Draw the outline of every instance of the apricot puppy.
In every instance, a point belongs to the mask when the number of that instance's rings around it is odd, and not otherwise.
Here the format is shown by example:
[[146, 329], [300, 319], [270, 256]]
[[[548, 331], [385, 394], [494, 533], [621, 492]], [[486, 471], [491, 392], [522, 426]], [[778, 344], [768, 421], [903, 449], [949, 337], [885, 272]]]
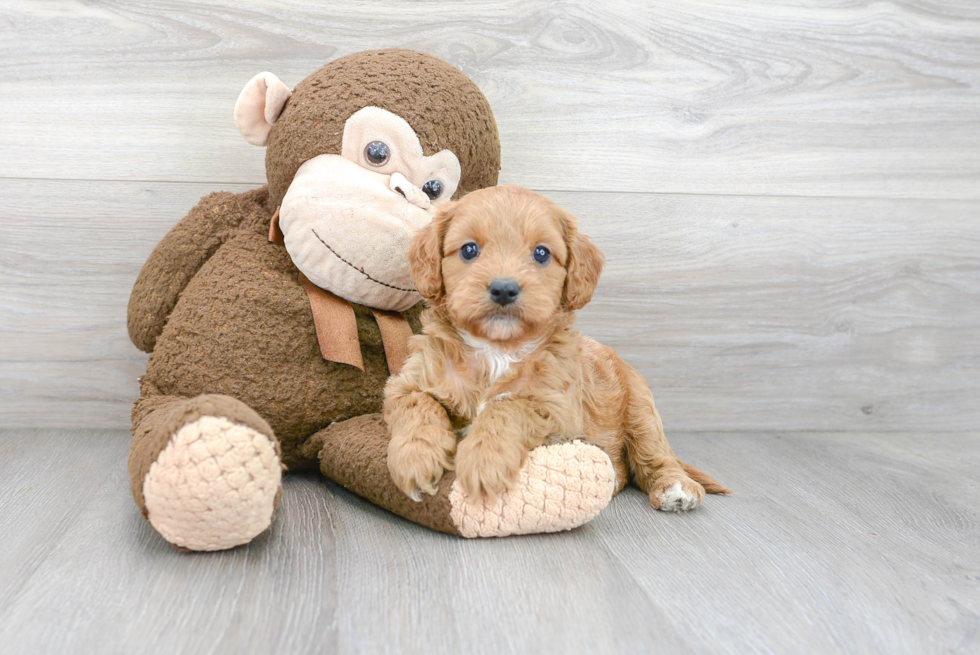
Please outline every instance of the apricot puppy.
[[698, 506], [706, 491], [728, 493], [708, 475], [679, 461], [668, 445], [651, 393], [642, 376], [618, 358], [614, 351], [573, 331], [573, 313], [590, 301], [603, 265], [602, 253], [577, 227], [573, 217], [545, 197], [512, 185], [475, 191], [443, 208], [431, 224], [416, 236], [408, 254], [412, 276], [428, 307], [422, 317], [424, 333], [411, 340], [411, 353], [398, 376], [391, 378], [386, 386], [385, 417], [391, 432], [387, 463], [395, 484], [416, 501], [422, 493], [434, 494], [444, 471], [455, 467], [457, 479], [467, 494], [496, 496], [512, 485], [529, 451], [553, 438], [585, 438], [608, 453], [617, 472], [619, 491], [632, 477], [659, 510], [684, 511]]

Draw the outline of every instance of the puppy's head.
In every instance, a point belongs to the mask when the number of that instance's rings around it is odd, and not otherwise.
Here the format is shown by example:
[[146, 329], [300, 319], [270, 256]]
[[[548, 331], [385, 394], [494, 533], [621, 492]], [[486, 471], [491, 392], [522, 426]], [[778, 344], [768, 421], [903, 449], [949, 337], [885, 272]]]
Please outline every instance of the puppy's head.
[[478, 337], [497, 342], [518, 342], [534, 338], [552, 324], [555, 317], [582, 307], [590, 300], [599, 278], [603, 263], [602, 252], [584, 235], [579, 233], [573, 217], [548, 199], [523, 188], [508, 185], [476, 191], [444, 207], [432, 222], [415, 237], [409, 252], [409, 262], [416, 287], [429, 304], [442, 308], [455, 327]]

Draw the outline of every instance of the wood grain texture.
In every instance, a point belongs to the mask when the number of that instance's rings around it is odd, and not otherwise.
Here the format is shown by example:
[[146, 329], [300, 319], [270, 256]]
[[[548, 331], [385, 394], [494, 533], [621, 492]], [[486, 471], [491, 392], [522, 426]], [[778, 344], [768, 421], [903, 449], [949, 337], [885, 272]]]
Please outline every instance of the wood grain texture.
[[[144, 653], [280, 653], [332, 652], [337, 637], [330, 624], [338, 597], [335, 591], [334, 542], [324, 528], [330, 519], [323, 507], [321, 487], [304, 495], [302, 483], [291, 487], [291, 499], [277, 513], [277, 525], [290, 525], [286, 534], [275, 528], [247, 546], [211, 557], [180, 553], [160, 538], [141, 517], [130, 495], [126, 462], [129, 437], [124, 432], [65, 433], [28, 431], [2, 434], [0, 442], [21, 454], [19, 489], [0, 476], [0, 499], [16, 488], [19, 493], [4, 503], [17, 512], [1, 513], [5, 547], [0, 550], [0, 568], [19, 582], [0, 595], [0, 632], [3, 652]], [[72, 463], [72, 456], [91, 459], [93, 449], [113, 455], [81, 472], [72, 486], [43, 482], [66, 475], [58, 469]], [[41, 456], [52, 450], [60, 454], [55, 459]], [[12, 540], [17, 547], [11, 552], [6, 545]], [[2, 472], [11, 468], [4, 459]]]
[[503, 148], [503, 180], [541, 189], [744, 194], [948, 198], [980, 199], [980, 7], [971, 0], [883, 2], [806, 0], [777, 7], [738, 0], [670, 0], [666, 2], [512, 0], [471, 3], [425, 1], [380, 5], [376, 2], [102, 2], [95, 4], [14, 1], [0, 7], [0, 56], [5, 64], [0, 86], [0, 176], [71, 179], [120, 179], [260, 183], [264, 177], [261, 151], [245, 144], [231, 122], [233, 104], [244, 83], [259, 70], [272, 70], [291, 86], [331, 58], [360, 50], [396, 46], [426, 51], [459, 66], [485, 90], [498, 118]]
[[[400, 2], [34, 2], [10, 0], [0, 10], [0, 425], [70, 427], [70, 431], [0, 430], [0, 653], [317, 653], [667, 652], [672, 653], [970, 653], [980, 651], [980, 404], [980, 6], [969, 0], [806, 0], [777, 6], [736, 0]], [[476, 542], [457, 540], [406, 523], [314, 476], [289, 476], [273, 529], [246, 547], [219, 554], [179, 554], [138, 516], [125, 473], [129, 408], [146, 360], [126, 338], [125, 309], [132, 282], [153, 245], [207, 192], [246, 190], [264, 182], [263, 153], [240, 139], [230, 113], [242, 85], [259, 70], [273, 70], [290, 86], [335, 56], [392, 45], [426, 51], [461, 67], [487, 94], [500, 125], [504, 180], [543, 190], [574, 213], [607, 254], [608, 265], [595, 300], [581, 315], [580, 328], [614, 347], [649, 379], [676, 452], [736, 490], [685, 517], [656, 513], [640, 493], [628, 490], [590, 525], [568, 534]]]
[[[549, 195], [573, 212], [607, 255], [608, 263], [594, 301], [580, 314], [579, 329], [613, 347], [644, 374], [654, 391], [667, 429], [971, 430], [980, 422], [980, 244], [980, 203], [972, 201], [929, 201], [735, 197], [564, 192]], [[128, 427], [130, 407], [146, 360], [128, 341], [124, 320], [128, 295], [142, 262], [165, 232], [207, 191], [248, 189], [241, 185], [21, 180], [0, 180], [0, 245], [0, 422], [7, 426]]]
[[691, 515], [656, 513], [640, 491], [629, 489], [591, 524], [570, 533], [470, 542], [427, 531], [382, 511], [315, 476], [287, 476], [283, 503], [271, 530], [248, 546], [222, 553], [188, 554], [171, 549], [143, 522], [130, 497], [124, 467], [128, 439], [126, 433], [22, 430], [0, 432], [0, 572], [0, 651], [15, 653], [233, 653], [247, 652], [317, 653], [623, 653], [970, 653], [980, 648], [980, 512], [973, 501], [980, 489], [980, 434], [810, 433], [676, 434], [671, 441], [680, 456], [712, 472], [736, 491], [730, 498], [711, 497]]
[[[733, 486], [735, 494], [679, 521], [650, 524], [635, 519], [634, 509], [620, 498], [602, 517], [601, 541], [646, 592], [681, 616], [699, 616], [679, 627], [683, 637], [711, 651], [725, 653], [967, 653], [980, 649], [980, 516], [975, 501], [980, 484], [972, 459], [977, 446], [974, 435], [882, 435], [855, 433], [793, 434], [775, 432], [750, 435], [682, 435], [674, 439], [682, 457], [695, 461]], [[683, 595], [668, 592], [682, 585], [688, 589]], [[712, 528], [719, 523], [725, 523], [724, 535]], [[644, 551], [656, 546], [656, 557]]]
[[980, 204], [972, 202], [876, 201], [828, 199], [552, 194], [556, 200], [581, 216], [584, 228], [606, 252], [608, 264], [593, 303], [582, 312], [579, 329], [613, 347], [648, 378], [668, 428], [689, 430], [788, 429], [854, 430], [861, 429], [972, 430], [980, 415], [980, 331]]

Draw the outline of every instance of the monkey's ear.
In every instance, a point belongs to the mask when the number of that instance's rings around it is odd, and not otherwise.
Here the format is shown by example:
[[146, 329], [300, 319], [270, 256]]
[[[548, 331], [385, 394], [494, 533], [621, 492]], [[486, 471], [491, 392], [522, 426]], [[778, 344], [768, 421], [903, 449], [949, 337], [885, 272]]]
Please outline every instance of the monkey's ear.
[[579, 232], [574, 218], [562, 209], [560, 219], [564, 229], [567, 248], [566, 275], [564, 294], [564, 302], [569, 311], [581, 309], [590, 301], [595, 290], [604, 264], [604, 255], [589, 237]]
[[251, 79], [242, 90], [237, 100], [234, 111], [235, 123], [243, 136], [251, 145], [264, 146], [272, 126], [278, 118], [286, 102], [291, 95], [291, 90], [272, 73], [263, 71]]
[[412, 242], [408, 254], [408, 261], [415, 286], [422, 297], [429, 300], [439, 299], [443, 292], [443, 286], [441, 266], [443, 257], [442, 246], [444, 236], [455, 209], [456, 203], [450, 202], [441, 207], [432, 222], [417, 233]]

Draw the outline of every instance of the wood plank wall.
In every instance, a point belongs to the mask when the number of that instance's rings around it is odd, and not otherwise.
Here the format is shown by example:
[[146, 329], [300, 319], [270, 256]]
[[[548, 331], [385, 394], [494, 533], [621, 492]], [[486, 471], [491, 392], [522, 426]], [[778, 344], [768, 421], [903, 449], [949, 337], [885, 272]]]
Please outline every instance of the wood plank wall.
[[124, 428], [145, 360], [126, 337], [125, 310], [130, 286], [150, 249], [201, 195], [216, 190], [241, 191], [264, 183], [263, 151], [242, 141], [230, 116], [238, 92], [254, 73], [270, 69], [291, 85], [330, 59], [358, 50], [394, 46], [424, 50], [459, 66], [481, 86], [495, 110], [503, 147], [502, 179], [544, 192], [575, 213], [605, 252], [609, 263], [595, 300], [581, 315], [581, 329], [618, 349], [651, 382], [668, 430], [975, 430], [980, 418], [980, 7], [973, 0], [885, 2], [802, 0], [789, 5], [744, 0], [404, 2], [56, 2], [4, 2], [0, 12], [0, 425]]

